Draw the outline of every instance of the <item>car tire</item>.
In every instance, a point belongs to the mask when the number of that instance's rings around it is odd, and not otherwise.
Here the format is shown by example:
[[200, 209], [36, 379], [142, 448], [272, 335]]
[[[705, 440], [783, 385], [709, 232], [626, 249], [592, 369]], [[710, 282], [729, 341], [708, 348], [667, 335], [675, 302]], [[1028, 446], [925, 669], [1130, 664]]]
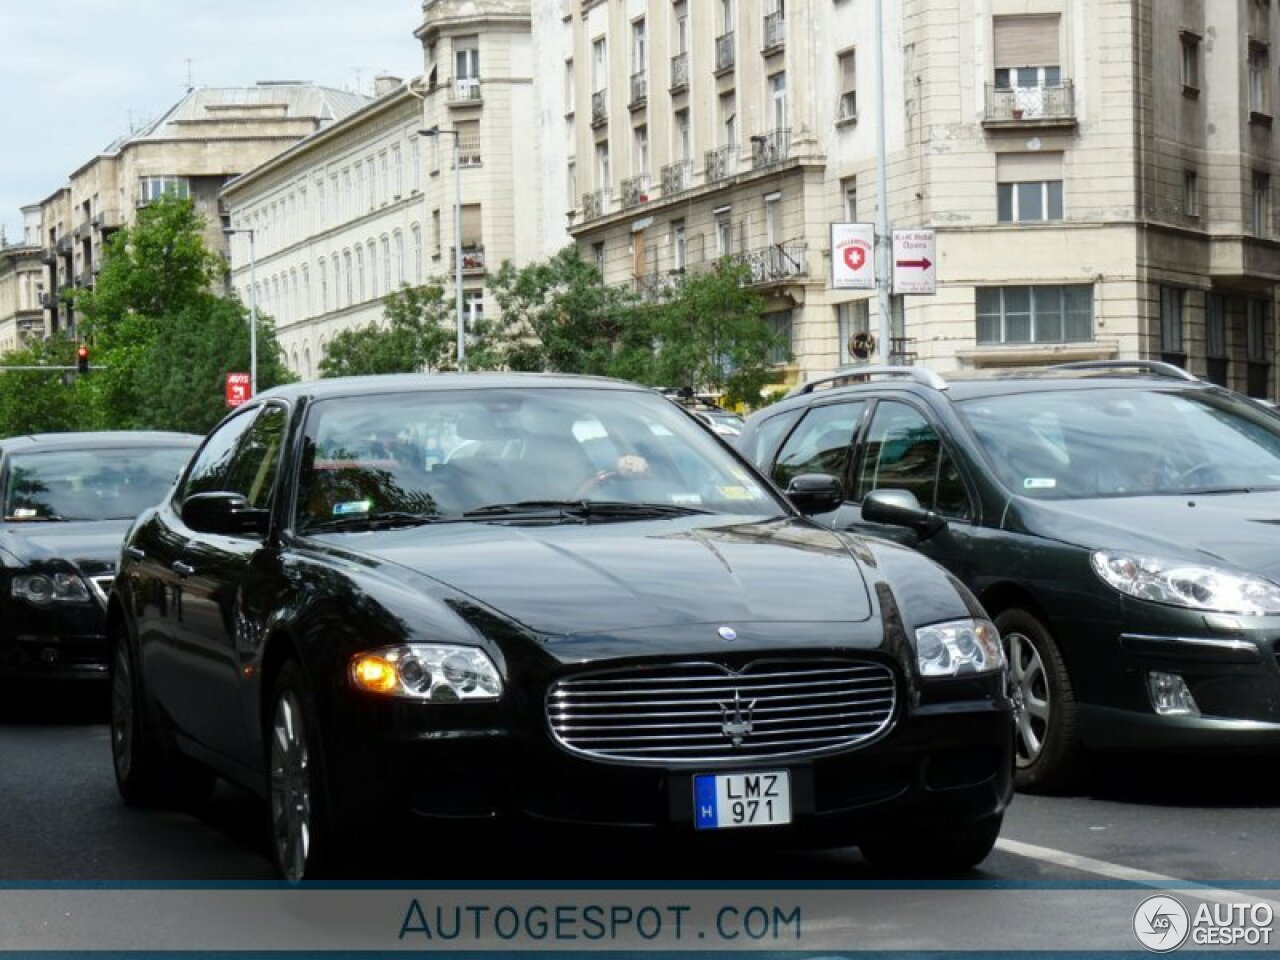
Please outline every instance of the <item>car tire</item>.
[[110, 674], [111, 720], [110, 729], [113, 769], [118, 790], [125, 803], [132, 806], [176, 805], [187, 806], [207, 799], [216, 785], [216, 774], [167, 749], [148, 719], [132, 646], [122, 633], [114, 638]]
[[318, 714], [308, 683], [300, 665], [293, 659], [283, 664], [275, 679], [270, 712], [267, 717], [265, 749], [272, 855], [280, 875], [289, 883], [322, 878], [330, 874], [335, 863], [336, 835], [330, 816]]
[[996, 813], [974, 822], [942, 831], [936, 830], [914, 831], [908, 835], [893, 833], [883, 834], [860, 842], [859, 846], [864, 858], [877, 868], [897, 875], [922, 876], [942, 876], [967, 872], [982, 862], [990, 853], [999, 835], [1003, 820], [1003, 813]]
[[1078, 779], [1082, 750], [1079, 740], [1077, 711], [1073, 687], [1064, 659], [1050, 631], [1038, 618], [1022, 609], [1013, 608], [1001, 612], [994, 621], [1003, 640], [1009, 664], [1010, 689], [1015, 701], [1015, 786], [1021, 791], [1031, 793], [1055, 793], [1071, 788]]

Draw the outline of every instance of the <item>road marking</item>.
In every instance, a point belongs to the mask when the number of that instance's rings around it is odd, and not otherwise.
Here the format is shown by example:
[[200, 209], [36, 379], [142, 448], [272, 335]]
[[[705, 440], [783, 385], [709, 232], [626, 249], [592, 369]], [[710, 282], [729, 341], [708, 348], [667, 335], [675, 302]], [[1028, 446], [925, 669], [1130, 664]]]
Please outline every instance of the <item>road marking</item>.
[[1217, 888], [1154, 872], [1055, 849], [1000, 837], [996, 843], [996, 848], [1006, 853], [1108, 878], [1156, 888], [1183, 891], [1201, 899], [1227, 903], [1242, 902], [1266, 903], [1280, 913], [1280, 901], [1270, 900], [1238, 891]]

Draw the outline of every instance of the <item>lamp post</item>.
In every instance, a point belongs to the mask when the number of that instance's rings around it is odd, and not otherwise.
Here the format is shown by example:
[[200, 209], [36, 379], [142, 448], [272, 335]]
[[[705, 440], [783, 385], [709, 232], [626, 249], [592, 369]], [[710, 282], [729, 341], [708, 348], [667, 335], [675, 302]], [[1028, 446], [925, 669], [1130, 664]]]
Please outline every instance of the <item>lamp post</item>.
[[456, 351], [458, 371], [466, 371], [465, 346], [465, 328], [462, 281], [462, 268], [463, 264], [461, 226], [461, 207], [460, 152], [459, 133], [455, 130], [445, 130], [436, 126], [429, 129], [418, 130], [420, 136], [435, 137], [446, 135], [453, 137], [453, 157], [455, 188], [455, 213], [454, 220], [455, 244]]
[[247, 234], [249, 242], [250, 264], [250, 380], [250, 395], [255, 397], [258, 391], [257, 368], [257, 319], [256, 296], [256, 271], [255, 232], [254, 228], [228, 228], [223, 231], [228, 235]]

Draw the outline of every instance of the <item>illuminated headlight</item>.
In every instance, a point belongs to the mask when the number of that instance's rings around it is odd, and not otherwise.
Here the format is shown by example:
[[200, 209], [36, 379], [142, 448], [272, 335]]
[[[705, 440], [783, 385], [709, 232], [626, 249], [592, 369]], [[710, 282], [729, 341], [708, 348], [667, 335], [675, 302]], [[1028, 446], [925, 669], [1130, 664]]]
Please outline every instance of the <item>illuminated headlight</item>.
[[1259, 577], [1231, 572], [1210, 566], [1132, 554], [1098, 551], [1091, 555], [1092, 568], [1101, 579], [1122, 593], [1141, 599], [1199, 610], [1246, 615], [1280, 614], [1280, 585]]
[[989, 621], [976, 619], [947, 622], [921, 628], [916, 631], [918, 666], [923, 677], [950, 677], [995, 671], [1003, 668], [1005, 664], [1003, 648], [996, 628]]
[[349, 674], [350, 681], [357, 689], [383, 695], [435, 702], [451, 702], [497, 700], [502, 692], [502, 681], [494, 662], [482, 651], [473, 647], [441, 645], [410, 644], [361, 653], [351, 659]]
[[46, 607], [56, 602], [87, 603], [92, 599], [89, 590], [82, 578], [76, 574], [60, 572], [58, 573], [43, 573], [17, 574], [12, 579], [12, 596], [40, 607]]

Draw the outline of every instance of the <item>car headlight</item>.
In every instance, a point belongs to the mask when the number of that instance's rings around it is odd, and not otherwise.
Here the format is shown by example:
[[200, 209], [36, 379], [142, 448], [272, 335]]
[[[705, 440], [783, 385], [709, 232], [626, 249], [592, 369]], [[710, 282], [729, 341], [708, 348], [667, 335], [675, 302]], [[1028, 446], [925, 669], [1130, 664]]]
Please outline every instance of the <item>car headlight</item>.
[[486, 653], [474, 647], [444, 645], [408, 644], [359, 653], [350, 660], [349, 681], [359, 690], [383, 695], [435, 702], [450, 702], [496, 700], [502, 693], [502, 681], [496, 666]]
[[979, 619], [967, 619], [936, 624], [920, 628], [916, 632], [916, 645], [919, 670], [923, 677], [950, 677], [995, 671], [1004, 668], [1005, 656], [998, 632], [991, 622]]
[[1123, 593], [1140, 599], [1198, 610], [1246, 615], [1280, 614], [1280, 585], [1259, 577], [1237, 573], [1206, 565], [1119, 552], [1097, 551], [1091, 555], [1091, 564], [1096, 574], [1106, 583]]
[[91, 595], [87, 586], [82, 578], [75, 573], [57, 572], [59, 573], [36, 573], [18, 574], [12, 577], [12, 596], [40, 607], [46, 607], [58, 602], [85, 603], [90, 602]]

